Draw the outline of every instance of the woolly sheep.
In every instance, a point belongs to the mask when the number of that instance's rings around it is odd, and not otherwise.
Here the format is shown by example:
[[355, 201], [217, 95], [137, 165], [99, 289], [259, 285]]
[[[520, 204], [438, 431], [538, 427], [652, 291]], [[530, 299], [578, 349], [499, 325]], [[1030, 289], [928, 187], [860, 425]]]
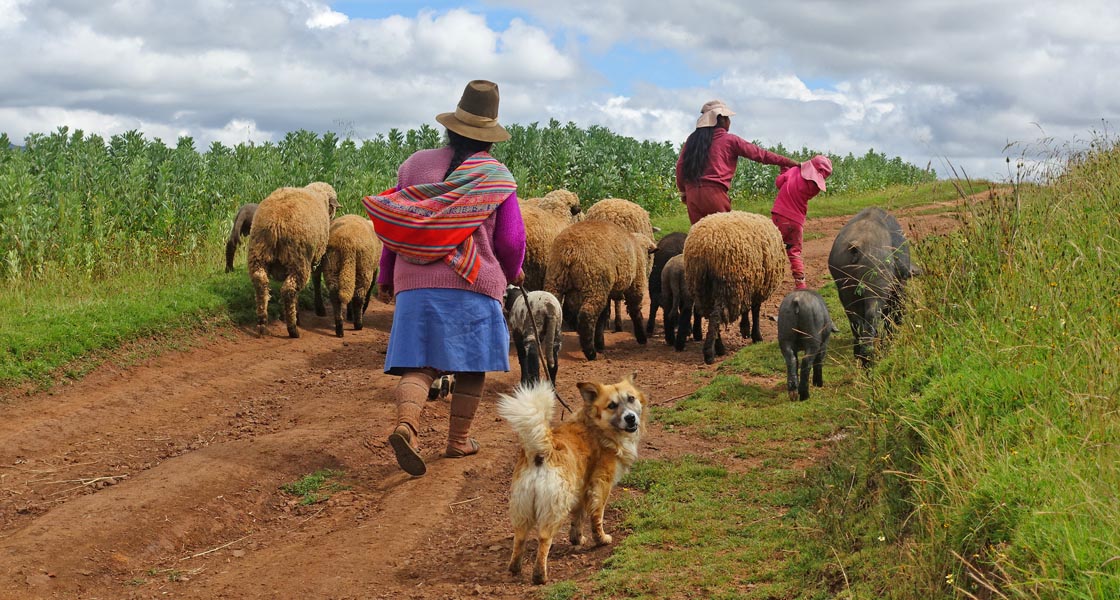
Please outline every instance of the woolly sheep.
[[236, 215], [226, 245], [226, 273], [234, 271], [233, 263], [236, 252], [242, 238], [248, 236], [250, 232], [254, 216], [258, 206], [258, 203], [248, 203], [241, 206]]
[[679, 255], [683, 252], [684, 242], [687, 236], [685, 233], [675, 232], [666, 235], [657, 242], [652, 261], [652, 266], [649, 278], [648, 289], [650, 300], [650, 311], [647, 322], [647, 334], [652, 335], [655, 328], [657, 310], [661, 306], [662, 280], [662, 272], [667, 262], [675, 256]]
[[679, 254], [670, 259], [662, 269], [659, 285], [661, 289], [660, 299], [664, 312], [665, 342], [673, 346], [678, 352], [683, 350], [690, 332], [698, 342], [702, 337], [702, 322], [700, 313], [694, 310], [694, 305], [686, 281], [684, 256]]
[[551, 246], [557, 235], [566, 227], [577, 220], [581, 210], [578, 197], [573, 193], [563, 189], [551, 191], [544, 198], [523, 200], [519, 205], [526, 233], [526, 251], [522, 269], [525, 276], [522, 286], [528, 290], [539, 290], [543, 288], [546, 267]]
[[281, 281], [282, 314], [290, 337], [299, 337], [297, 303], [298, 293], [308, 281], [312, 267], [325, 253], [329, 235], [330, 221], [338, 207], [337, 195], [329, 184], [317, 182], [302, 188], [285, 187], [277, 189], [260, 203], [255, 215], [249, 238], [248, 251], [248, 270], [255, 290], [258, 322], [258, 335], [263, 335], [267, 321], [267, 307], [270, 293], [269, 278]]
[[710, 320], [703, 347], [704, 363], [711, 364], [716, 356], [726, 353], [720, 333], [722, 319], [730, 321], [741, 315], [740, 334], [760, 343], [759, 316], [761, 305], [775, 290], [787, 272], [788, 264], [781, 235], [770, 219], [757, 214], [732, 211], [708, 215], [692, 226], [684, 247], [684, 256], [687, 283], [695, 305], [702, 315]]
[[869, 207], [858, 214], [842, 227], [834, 241], [828, 260], [829, 271], [836, 283], [839, 297], [849, 321], [855, 342], [854, 353], [864, 367], [872, 362], [874, 344], [880, 333], [889, 333], [890, 326], [901, 318], [902, 296], [906, 281], [920, 272], [911, 263], [909, 245], [897, 220], [881, 208]]
[[549, 380], [555, 384], [557, 374], [559, 353], [562, 340], [561, 330], [562, 314], [560, 303], [554, 295], [541, 290], [524, 292], [522, 287], [509, 286], [506, 291], [504, 307], [511, 337], [517, 351], [521, 373], [520, 383], [524, 386], [531, 385], [539, 380], [541, 351], [543, 350]]
[[[784, 297], [779, 307], [777, 322], [779, 348], [787, 366], [787, 389], [790, 400], [807, 400], [809, 396], [809, 375], [811, 366], [813, 375], [812, 380], [813, 386], [823, 387], [823, 363], [831, 333], [837, 331], [823, 298], [814, 290], [795, 290]], [[804, 355], [798, 366], [798, 355], [802, 351]]]
[[[627, 231], [647, 236], [652, 242], [654, 238], [654, 232], [648, 212], [642, 206], [627, 200], [616, 198], [609, 198], [598, 201], [591, 206], [586, 213], [585, 220], [599, 220], [613, 222]], [[614, 325], [614, 332], [622, 331], [621, 300], [616, 300], [614, 306], [615, 310]]]
[[611, 299], [624, 298], [635, 328], [634, 333], [639, 344], [645, 344], [647, 338], [642, 321], [641, 304], [646, 292], [649, 256], [655, 249], [652, 239], [639, 234], [631, 234], [612, 222], [585, 220], [570, 226], [558, 235], [552, 247], [546, 273], [545, 290], [554, 295], [564, 307], [574, 307], [577, 312], [576, 322], [581, 348], [588, 360], [595, 360], [597, 352], [604, 348], [603, 332]]
[[330, 227], [326, 253], [314, 271], [313, 280], [316, 314], [323, 316], [325, 312], [320, 283], [325, 276], [329, 296], [332, 304], [336, 336], [343, 337], [343, 317], [341, 307], [347, 305], [346, 317], [354, 324], [355, 331], [363, 329], [363, 316], [369, 301], [382, 249], [382, 245], [374, 230], [372, 223], [368, 218], [353, 214], [341, 216], [333, 220]]

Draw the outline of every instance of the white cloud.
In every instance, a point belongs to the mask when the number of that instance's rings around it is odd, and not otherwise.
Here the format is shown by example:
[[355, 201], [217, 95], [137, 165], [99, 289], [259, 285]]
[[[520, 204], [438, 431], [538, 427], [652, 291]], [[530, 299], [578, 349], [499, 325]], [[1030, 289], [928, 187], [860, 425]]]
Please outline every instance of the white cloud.
[[[1010, 141], [1033, 141], [1045, 133], [1060, 139], [1076, 137], [1120, 115], [1120, 80], [1111, 74], [1120, 59], [1120, 6], [1110, 0], [1084, 0], [1074, 3], [946, 0], [919, 4], [853, 0], [839, 9], [830, 4], [639, 0], [596, 1], [484, 0], [482, 4], [507, 6], [514, 17], [497, 27], [478, 9], [429, 10], [377, 19], [351, 18], [321, 0], [290, 0], [86, 2], [75, 0], [0, 1], [0, 82], [0, 129], [18, 140], [29, 131], [51, 131], [64, 124], [94, 132], [115, 133], [134, 128], [170, 141], [184, 133], [195, 137], [200, 147], [213, 141], [267, 140], [300, 127], [323, 132], [345, 123], [360, 137], [434, 122], [433, 115], [452, 109], [467, 79], [484, 78], [500, 82], [503, 123], [560, 121], [602, 125], [628, 136], [679, 143], [691, 132], [701, 103], [722, 97], [739, 113], [732, 123], [735, 133], [766, 143], [858, 154], [872, 148], [921, 164], [947, 157], [974, 172], [1003, 168], [1002, 148]], [[607, 62], [621, 43], [635, 69], [615, 82], [588, 66]], [[659, 64], [641, 65], [642, 52], [657, 58], [674, 55], [697, 72], [658, 72]]]
[[316, 4], [308, 4], [313, 14], [305, 22], [308, 27], [315, 29], [328, 29], [333, 28], [348, 22], [350, 18], [346, 15], [332, 10], [327, 6]]

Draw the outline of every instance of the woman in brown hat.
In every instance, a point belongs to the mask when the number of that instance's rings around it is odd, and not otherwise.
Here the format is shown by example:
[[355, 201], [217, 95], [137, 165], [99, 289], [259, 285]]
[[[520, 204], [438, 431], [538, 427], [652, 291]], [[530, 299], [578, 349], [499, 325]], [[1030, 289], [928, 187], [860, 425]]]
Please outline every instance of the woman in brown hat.
[[509, 336], [500, 301], [508, 283], [520, 281], [525, 248], [525, 232], [516, 196], [516, 183], [507, 168], [488, 153], [494, 143], [509, 139], [509, 134], [497, 121], [499, 100], [498, 85], [479, 79], [468, 83], [455, 111], [438, 115], [435, 119], [446, 127], [448, 143], [445, 147], [415, 152], [399, 166], [397, 188], [363, 200], [384, 247], [378, 278], [379, 296], [385, 302], [395, 299], [395, 308], [384, 371], [401, 377], [394, 391], [397, 408], [397, 424], [389, 440], [401, 468], [415, 477], [424, 474], [427, 468], [418, 450], [421, 413], [430, 385], [438, 374], [452, 373], [456, 376], [445, 457], [458, 458], [478, 453], [480, 445], [469, 437], [471, 423], [482, 396], [486, 371], [509, 371]]
[[736, 135], [729, 133], [730, 117], [735, 114], [721, 100], [713, 100], [704, 104], [694, 132], [688, 138], [682, 148], [676, 167], [676, 181], [682, 200], [687, 206], [690, 222], [694, 224], [708, 214], [730, 211], [729, 187], [740, 156], [756, 162], [784, 167], [797, 167], [799, 163], [789, 158], [767, 151]]

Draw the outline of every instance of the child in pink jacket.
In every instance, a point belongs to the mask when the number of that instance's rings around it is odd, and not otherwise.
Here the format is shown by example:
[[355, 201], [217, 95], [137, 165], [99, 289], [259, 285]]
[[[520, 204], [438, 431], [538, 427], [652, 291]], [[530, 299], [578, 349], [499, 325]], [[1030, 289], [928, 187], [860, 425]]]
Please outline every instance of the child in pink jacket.
[[806, 218], [808, 201], [826, 188], [825, 181], [833, 171], [829, 157], [818, 155], [796, 167], [784, 170], [774, 181], [779, 190], [772, 209], [772, 220], [782, 235], [786, 248], [796, 289], [806, 289], [804, 266], [801, 256], [804, 223]]

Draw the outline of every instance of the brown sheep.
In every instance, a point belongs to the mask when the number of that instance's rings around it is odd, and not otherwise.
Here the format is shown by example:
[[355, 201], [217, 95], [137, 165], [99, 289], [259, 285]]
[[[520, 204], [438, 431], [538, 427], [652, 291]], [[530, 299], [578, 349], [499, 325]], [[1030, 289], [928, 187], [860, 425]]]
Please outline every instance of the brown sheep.
[[382, 245], [374, 230], [372, 222], [368, 218], [357, 215], [344, 215], [331, 222], [326, 253], [315, 270], [313, 282], [316, 314], [325, 315], [321, 290], [321, 281], [325, 275], [328, 292], [332, 304], [336, 336], [343, 337], [343, 321], [342, 306], [347, 305], [346, 317], [354, 324], [355, 331], [363, 329], [363, 316], [369, 300], [382, 249]]
[[[639, 205], [627, 200], [616, 198], [609, 198], [598, 201], [589, 208], [585, 216], [585, 220], [602, 220], [612, 222], [628, 231], [645, 235], [652, 241], [654, 237], [654, 232], [648, 211]], [[614, 332], [622, 331], [621, 300], [615, 300]]]
[[720, 333], [722, 319], [732, 320], [741, 315], [740, 333], [756, 342], [762, 341], [758, 320], [761, 305], [774, 291], [787, 273], [788, 264], [781, 235], [769, 218], [756, 214], [738, 211], [708, 215], [693, 225], [686, 240], [683, 253], [688, 286], [696, 309], [710, 321], [703, 349], [705, 363], [711, 364], [716, 356], [726, 353]]
[[551, 246], [557, 235], [570, 224], [577, 220], [581, 210], [578, 197], [573, 193], [563, 189], [551, 191], [542, 198], [524, 200], [519, 204], [526, 233], [526, 251], [522, 269], [525, 277], [522, 287], [530, 291], [543, 289], [546, 267]]
[[656, 249], [652, 239], [639, 234], [633, 234], [610, 222], [585, 220], [570, 226], [558, 235], [553, 245], [546, 271], [545, 290], [552, 294], [565, 306], [573, 307], [577, 312], [576, 325], [582, 350], [588, 360], [594, 360], [604, 346], [603, 330], [606, 324], [610, 299], [624, 298], [635, 328], [634, 333], [639, 344], [645, 344], [647, 337], [642, 321], [641, 304], [646, 292], [650, 255]]
[[236, 251], [240, 243], [241, 238], [248, 236], [251, 230], [252, 223], [258, 204], [256, 203], [248, 203], [241, 206], [235, 218], [226, 246], [226, 272], [228, 273], [234, 270], [233, 264]]
[[248, 251], [248, 270], [255, 289], [259, 336], [263, 335], [267, 321], [267, 307], [270, 295], [269, 278], [281, 281], [282, 314], [290, 337], [299, 337], [297, 304], [298, 294], [310, 278], [312, 267], [325, 253], [329, 235], [330, 221], [338, 207], [337, 195], [329, 184], [317, 182], [302, 188], [285, 187], [277, 189], [260, 203], [255, 215], [249, 238]]

